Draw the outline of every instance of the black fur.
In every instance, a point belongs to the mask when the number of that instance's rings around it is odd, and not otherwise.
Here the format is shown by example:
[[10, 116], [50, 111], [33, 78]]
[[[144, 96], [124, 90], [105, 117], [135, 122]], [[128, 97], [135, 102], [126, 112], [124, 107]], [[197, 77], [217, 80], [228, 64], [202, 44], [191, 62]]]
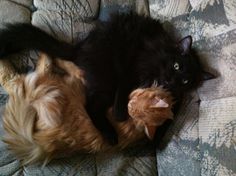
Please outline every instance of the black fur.
[[19, 23], [15, 24], [10, 24], [6, 25], [6, 28], [0, 31], [0, 58], [4, 58], [10, 54], [14, 54], [21, 51], [28, 50], [37, 50], [42, 51], [50, 55], [59, 57], [70, 60], [74, 58], [76, 54], [75, 50], [75, 47], [65, 42], [57, 40], [48, 34], [37, 28], [29, 24], [22, 23]]
[[[109, 22], [98, 22], [95, 28], [90, 33], [86, 39], [74, 46], [58, 40], [31, 25], [21, 24], [10, 25], [7, 29], [0, 32], [0, 56], [4, 57], [10, 54], [23, 50], [35, 49], [40, 50], [54, 56], [64, 58], [71, 60], [81, 68], [85, 70], [85, 75], [87, 82], [87, 110], [95, 125], [110, 142], [112, 144], [117, 143], [117, 137], [114, 130], [105, 117], [107, 110], [110, 106], [114, 105], [114, 114], [117, 120], [125, 120], [127, 116], [127, 106], [129, 93], [134, 89], [140, 87], [149, 87], [155, 79], [159, 84], [163, 85], [170, 90], [178, 101], [185, 92], [199, 85], [202, 78], [202, 68], [195, 53], [191, 49], [191, 37], [188, 37], [181, 41], [177, 42], [167, 34], [160, 23], [156, 20], [134, 14], [121, 14], [112, 16]], [[175, 70], [176, 62], [179, 66], [179, 70]]]

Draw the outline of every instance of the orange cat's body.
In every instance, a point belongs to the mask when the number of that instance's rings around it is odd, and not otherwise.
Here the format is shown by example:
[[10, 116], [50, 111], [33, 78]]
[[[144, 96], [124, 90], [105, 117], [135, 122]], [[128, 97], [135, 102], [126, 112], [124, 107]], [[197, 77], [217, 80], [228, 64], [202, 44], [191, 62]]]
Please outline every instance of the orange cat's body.
[[12, 89], [8, 90], [9, 94], [9, 100], [6, 106], [3, 118], [3, 124], [6, 131], [6, 135], [4, 140], [8, 145], [9, 149], [13, 151], [25, 164], [50, 159], [60, 153], [70, 153], [75, 151], [90, 152], [99, 152], [114, 148], [121, 149], [138, 140], [145, 137], [145, 133], [149, 138], [153, 138], [153, 134], [157, 126], [161, 125], [165, 120], [172, 117], [171, 109], [173, 105], [171, 95], [160, 88], [155, 87], [144, 89], [137, 89], [130, 95], [129, 110], [130, 117], [124, 122], [117, 122], [112, 119], [110, 111], [107, 116], [118, 133], [119, 139], [119, 144], [114, 147], [110, 146], [103, 138], [99, 131], [95, 128], [85, 109], [85, 100], [83, 72], [77, 68], [74, 64], [61, 60], [57, 60], [57, 66], [65, 71], [67, 74], [59, 74], [52, 71], [52, 65], [51, 60], [47, 55], [43, 55], [39, 58], [39, 62], [35, 72], [25, 75], [21, 75], [15, 78], [11, 84]]

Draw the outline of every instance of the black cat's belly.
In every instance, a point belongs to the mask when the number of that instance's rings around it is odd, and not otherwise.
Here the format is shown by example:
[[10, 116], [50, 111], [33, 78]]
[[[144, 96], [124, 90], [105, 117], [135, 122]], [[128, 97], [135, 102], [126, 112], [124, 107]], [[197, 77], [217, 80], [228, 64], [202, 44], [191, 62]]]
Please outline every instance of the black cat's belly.
[[[76, 64], [80, 66], [89, 73], [91, 73], [95, 76], [87, 77], [87, 81], [92, 84], [97, 83], [96, 87], [90, 88], [94, 90], [99, 89], [107, 90], [107, 88], [102, 85], [113, 86], [113, 93], [115, 93], [115, 98], [110, 105], [114, 105], [113, 112], [116, 119], [120, 121], [123, 121], [127, 119], [128, 111], [127, 109], [128, 97], [131, 91], [136, 88], [143, 85], [139, 80], [143, 72], [150, 72], [149, 68], [153, 67], [154, 72], [158, 71], [157, 64], [158, 58], [154, 60], [148, 56], [139, 57], [148, 52], [145, 48], [146, 43], [153, 33], [157, 33], [162, 39], [162, 34], [158, 34], [158, 32], [163, 32], [160, 23], [149, 18], [144, 17], [132, 14], [128, 15], [115, 15], [110, 22], [105, 23], [101, 23], [94, 28], [81, 46], [77, 57]], [[145, 67], [140, 69], [140, 65]], [[111, 77], [108, 80], [107, 77]], [[155, 26], [156, 29], [152, 28]], [[94, 80], [96, 77], [97, 81]]]

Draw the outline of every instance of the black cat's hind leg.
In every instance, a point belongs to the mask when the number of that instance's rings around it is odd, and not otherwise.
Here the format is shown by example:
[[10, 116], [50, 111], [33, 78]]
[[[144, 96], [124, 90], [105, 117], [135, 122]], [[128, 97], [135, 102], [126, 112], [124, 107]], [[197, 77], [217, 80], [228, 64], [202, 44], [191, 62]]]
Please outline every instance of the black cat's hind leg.
[[93, 122], [94, 126], [100, 131], [103, 136], [109, 143], [109, 144], [114, 145], [118, 143], [118, 136], [115, 130], [107, 118], [106, 115], [109, 108], [112, 104], [112, 98], [110, 94], [98, 92], [94, 92], [96, 93], [89, 94], [87, 98], [87, 110], [90, 117]]

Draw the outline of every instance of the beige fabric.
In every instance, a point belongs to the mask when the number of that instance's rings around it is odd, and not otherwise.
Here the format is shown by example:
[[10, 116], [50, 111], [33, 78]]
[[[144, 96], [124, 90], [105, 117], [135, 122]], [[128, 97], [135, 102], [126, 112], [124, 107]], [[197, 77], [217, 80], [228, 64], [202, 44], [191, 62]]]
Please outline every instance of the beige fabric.
[[184, 14], [188, 13], [188, 8], [189, 10], [190, 5], [188, 0], [170, 0], [162, 1], [162, 3], [159, 2], [159, 0], [152, 0], [150, 4], [150, 13], [151, 17], [158, 19], [165, 20], [169, 20], [174, 17]]
[[[26, 8], [15, 3], [7, 0], [1, 0], [0, 3], [0, 7], [1, 8], [5, 10], [0, 10], [0, 27], [4, 26], [3, 25], [3, 23], [9, 22], [13, 23], [18, 22], [30, 22], [30, 11]], [[13, 15], [13, 14], [17, 14], [18, 15]]]

